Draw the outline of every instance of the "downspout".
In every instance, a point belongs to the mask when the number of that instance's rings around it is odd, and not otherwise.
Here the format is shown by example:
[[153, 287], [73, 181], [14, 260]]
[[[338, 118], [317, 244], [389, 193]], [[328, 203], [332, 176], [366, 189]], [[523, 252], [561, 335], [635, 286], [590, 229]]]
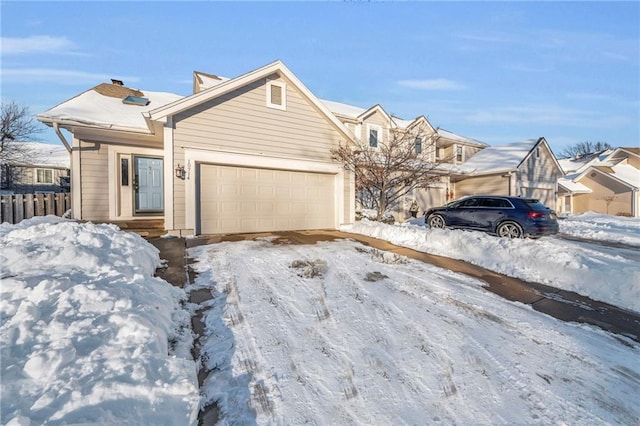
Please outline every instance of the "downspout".
[[72, 149], [70, 145], [64, 136], [61, 132], [59, 128], [59, 126], [57, 122], [53, 122], [52, 125], [54, 130], [61, 141], [69, 153], [71, 153]]

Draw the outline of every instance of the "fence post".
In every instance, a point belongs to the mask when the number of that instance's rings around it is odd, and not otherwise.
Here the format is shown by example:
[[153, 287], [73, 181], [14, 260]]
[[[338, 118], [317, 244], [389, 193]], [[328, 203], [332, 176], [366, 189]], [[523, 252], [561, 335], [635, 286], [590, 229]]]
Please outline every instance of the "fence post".
[[45, 214], [48, 215], [54, 215], [55, 213], [54, 196], [55, 195], [51, 193], [47, 193], [46, 195], [45, 193]]
[[21, 222], [24, 218], [24, 199], [23, 194], [15, 194], [14, 203], [14, 223], [18, 223]]
[[34, 194], [25, 194], [24, 196], [25, 200], [24, 207], [24, 218], [27, 219], [32, 218], [34, 215]]
[[44, 194], [36, 194], [36, 211], [35, 215], [38, 216], [43, 216], [45, 215]]
[[1, 207], [2, 217], [2, 223], [7, 222], [11, 224], [14, 224], [13, 217], [13, 195], [7, 195], [5, 196], [1, 196], [1, 201], [2, 209]]
[[55, 196], [55, 212], [56, 216], [62, 217], [63, 216], [65, 211], [64, 206], [64, 195], [66, 194], [60, 193], [56, 193]]

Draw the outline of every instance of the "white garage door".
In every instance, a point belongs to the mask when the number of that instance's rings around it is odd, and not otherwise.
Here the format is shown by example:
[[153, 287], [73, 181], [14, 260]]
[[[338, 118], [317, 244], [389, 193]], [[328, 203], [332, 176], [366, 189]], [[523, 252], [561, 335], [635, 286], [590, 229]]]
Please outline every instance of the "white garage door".
[[235, 233], [336, 228], [335, 194], [335, 175], [281, 170], [262, 169], [202, 164], [200, 168], [200, 234]]

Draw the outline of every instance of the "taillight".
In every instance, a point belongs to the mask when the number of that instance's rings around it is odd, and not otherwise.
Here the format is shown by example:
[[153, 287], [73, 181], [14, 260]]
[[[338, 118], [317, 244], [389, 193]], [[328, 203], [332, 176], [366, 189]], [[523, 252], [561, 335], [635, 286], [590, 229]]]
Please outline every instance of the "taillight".
[[531, 211], [527, 213], [528, 217], [533, 219], [540, 218], [544, 218], [546, 214], [544, 213]]

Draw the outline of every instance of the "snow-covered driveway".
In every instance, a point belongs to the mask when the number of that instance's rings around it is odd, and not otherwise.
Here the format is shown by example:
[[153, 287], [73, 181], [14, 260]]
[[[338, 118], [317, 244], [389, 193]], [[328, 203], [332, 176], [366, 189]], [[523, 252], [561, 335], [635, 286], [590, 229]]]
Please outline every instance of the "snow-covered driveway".
[[191, 249], [199, 275], [193, 287], [211, 287], [216, 297], [206, 318], [208, 335], [204, 347], [208, 368], [213, 371], [205, 386], [205, 403], [217, 401], [225, 423], [249, 422], [287, 424], [423, 424], [427, 423], [488, 424], [592, 424], [596, 423], [639, 424], [640, 412], [636, 399], [640, 392], [640, 348], [638, 344], [591, 327], [560, 322], [519, 303], [508, 302], [484, 290], [480, 281], [387, 253], [383, 254], [351, 241], [324, 242], [313, 245], [276, 245], [265, 240], [215, 244]]

